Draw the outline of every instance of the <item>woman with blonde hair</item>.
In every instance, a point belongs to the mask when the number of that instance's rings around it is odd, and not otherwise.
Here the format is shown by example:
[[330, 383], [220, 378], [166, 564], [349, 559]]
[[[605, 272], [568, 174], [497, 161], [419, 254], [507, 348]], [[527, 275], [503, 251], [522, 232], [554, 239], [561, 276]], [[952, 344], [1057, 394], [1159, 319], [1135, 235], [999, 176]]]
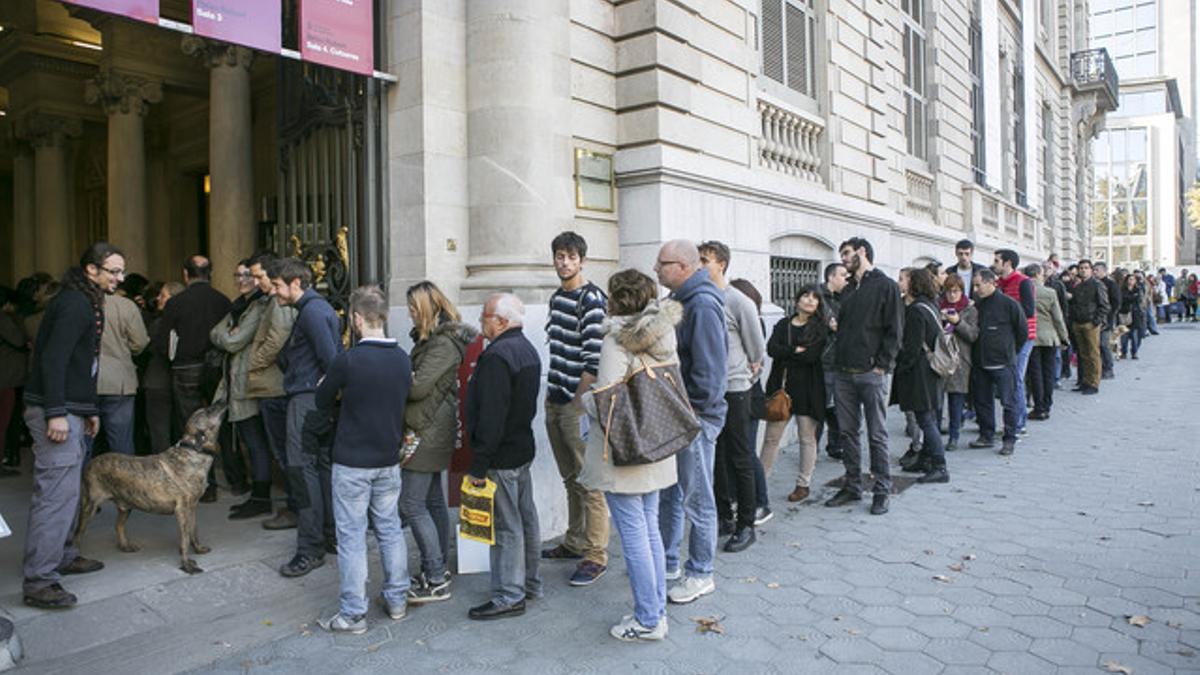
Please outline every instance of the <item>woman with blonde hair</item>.
[[451, 529], [446, 501], [442, 489], [443, 472], [449, 468], [457, 434], [458, 388], [457, 373], [469, 344], [476, 339], [478, 331], [462, 322], [458, 310], [433, 282], [422, 281], [407, 289], [407, 302], [413, 328], [410, 334], [414, 342], [412, 353], [413, 379], [405, 411], [405, 426], [420, 438], [415, 453], [402, 461], [400, 511], [404, 520], [410, 527], [421, 555], [421, 573], [413, 578], [408, 595], [408, 604], [418, 605], [450, 599], [450, 576], [447, 565]]

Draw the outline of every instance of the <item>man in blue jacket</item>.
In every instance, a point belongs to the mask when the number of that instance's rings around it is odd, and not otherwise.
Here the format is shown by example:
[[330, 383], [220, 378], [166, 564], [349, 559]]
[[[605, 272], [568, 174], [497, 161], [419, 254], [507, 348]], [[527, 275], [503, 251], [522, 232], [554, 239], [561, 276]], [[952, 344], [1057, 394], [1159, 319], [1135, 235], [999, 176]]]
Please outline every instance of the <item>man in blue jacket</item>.
[[297, 551], [293, 559], [280, 568], [281, 575], [288, 577], [300, 577], [324, 564], [325, 545], [324, 528], [327, 504], [322, 479], [327, 485], [329, 479], [319, 471], [329, 464], [328, 460], [319, 462], [318, 454], [328, 454], [328, 448], [312, 447], [306, 449], [304, 442], [305, 429], [322, 413], [317, 410], [314, 392], [342, 347], [340, 323], [334, 308], [311, 285], [311, 272], [304, 262], [295, 258], [280, 260], [269, 273], [279, 305], [292, 305], [299, 311], [290, 338], [277, 358], [284, 375], [284, 391], [288, 398], [286, 437], [287, 473], [292, 495], [297, 503]]
[[[691, 602], [714, 591], [713, 568], [718, 532], [713, 477], [716, 441], [724, 425], [727, 409], [726, 401], [728, 346], [723, 294], [700, 264], [700, 256], [696, 246], [687, 240], [672, 240], [662, 246], [654, 266], [660, 283], [672, 291], [670, 296], [684, 305], [684, 318], [676, 328], [680, 366], [689, 399], [703, 429], [690, 446], [676, 455], [679, 483], [661, 492], [660, 526], [665, 552], [668, 580], [681, 580], [668, 590], [668, 600], [679, 604]], [[691, 527], [686, 575], [680, 567], [680, 548], [684, 532], [685, 515]]]

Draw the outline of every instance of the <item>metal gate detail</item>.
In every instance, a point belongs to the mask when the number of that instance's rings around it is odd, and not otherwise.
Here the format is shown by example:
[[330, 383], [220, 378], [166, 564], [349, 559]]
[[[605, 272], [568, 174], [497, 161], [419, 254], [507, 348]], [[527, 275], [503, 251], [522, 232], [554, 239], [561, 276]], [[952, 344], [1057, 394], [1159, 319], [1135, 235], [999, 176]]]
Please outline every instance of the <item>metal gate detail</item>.
[[796, 258], [780, 256], [770, 256], [770, 272], [771, 302], [790, 313], [797, 293], [806, 285], [820, 282], [821, 264], [820, 260]]

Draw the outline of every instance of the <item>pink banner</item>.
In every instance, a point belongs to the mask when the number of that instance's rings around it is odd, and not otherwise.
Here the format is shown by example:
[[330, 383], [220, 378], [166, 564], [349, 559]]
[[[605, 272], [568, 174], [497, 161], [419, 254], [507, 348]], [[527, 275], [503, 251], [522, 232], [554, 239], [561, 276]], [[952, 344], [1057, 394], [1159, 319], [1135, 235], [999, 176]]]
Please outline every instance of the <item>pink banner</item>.
[[300, 0], [300, 51], [304, 60], [362, 74], [370, 75], [374, 71], [373, 19], [372, 0]]
[[71, 4], [120, 15], [139, 20], [157, 24], [159, 19], [159, 0], [63, 0]]
[[193, 0], [192, 23], [194, 31], [198, 35], [274, 53], [279, 53], [281, 46], [281, 13], [280, 0]]

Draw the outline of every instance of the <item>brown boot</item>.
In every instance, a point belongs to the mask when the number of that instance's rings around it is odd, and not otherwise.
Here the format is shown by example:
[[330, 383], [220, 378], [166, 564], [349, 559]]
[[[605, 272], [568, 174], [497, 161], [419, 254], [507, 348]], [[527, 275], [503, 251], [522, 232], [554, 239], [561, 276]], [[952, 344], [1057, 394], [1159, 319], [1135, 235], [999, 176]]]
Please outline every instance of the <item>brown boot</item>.
[[806, 500], [810, 494], [810, 487], [796, 486], [792, 492], [788, 495], [787, 500], [790, 502], [800, 502]]
[[288, 509], [284, 508], [279, 510], [276, 515], [272, 518], [262, 522], [262, 528], [269, 530], [278, 530], [293, 529], [297, 527], [297, 519], [295, 514]]

